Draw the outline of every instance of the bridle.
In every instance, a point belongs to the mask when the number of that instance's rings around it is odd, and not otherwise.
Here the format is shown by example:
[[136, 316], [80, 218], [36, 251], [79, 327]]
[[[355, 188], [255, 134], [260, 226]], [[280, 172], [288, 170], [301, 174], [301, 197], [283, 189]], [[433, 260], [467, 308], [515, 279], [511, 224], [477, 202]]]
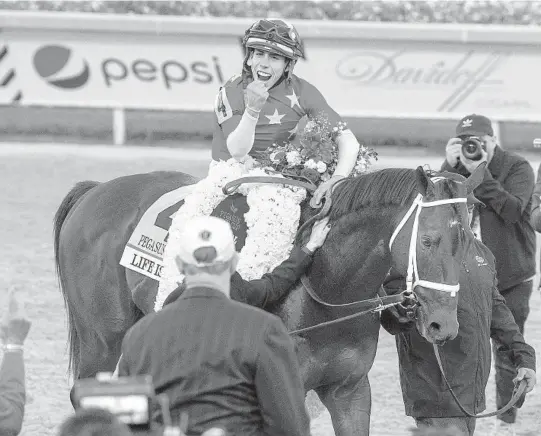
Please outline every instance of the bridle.
[[[414, 213], [414, 218], [408, 253], [408, 265], [406, 283], [406, 289], [397, 295], [387, 295], [381, 285], [377, 298], [342, 304], [329, 304], [320, 299], [311, 286], [307, 277], [303, 276], [301, 280], [304, 287], [313, 300], [326, 307], [350, 307], [354, 305], [372, 304], [373, 307], [357, 313], [289, 332], [292, 335], [298, 334], [348, 320], [370, 313], [380, 312], [385, 309], [389, 309], [394, 312], [397, 305], [405, 309], [407, 318], [413, 319], [418, 305], [418, 300], [414, 292], [415, 286], [420, 286], [438, 291], [450, 293], [452, 297], [455, 297], [460, 288], [460, 284], [452, 285], [423, 280], [419, 276], [417, 262], [417, 240], [419, 225], [419, 217], [423, 208], [433, 207], [450, 204], [467, 202], [467, 198], [463, 197], [424, 202], [422, 194], [418, 194], [408, 211], [404, 216], [392, 234], [389, 243], [390, 250], [394, 241], [409, 219]], [[506, 405], [501, 408], [489, 413], [475, 414], [468, 411], [463, 407], [448, 380], [442, 362], [438, 346], [433, 343], [433, 349], [441, 375], [447, 388], [460, 410], [467, 416], [477, 418], [482, 418], [500, 415], [513, 407], [520, 407], [524, 401], [526, 387], [527, 387], [525, 379], [515, 384], [512, 397]], [[435, 177], [431, 179], [435, 183], [444, 179], [443, 177]], [[399, 297], [397, 301], [392, 301], [391, 297]], [[405, 302], [410, 304], [404, 306]]]
[[[414, 219], [408, 252], [408, 266], [405, 290], [396, 295], [387, 295], [383, 287], [379, 288], [377, 297], [370, 299], [341, 304], [331, 304], [324, 301], [317, 295], [306, 276], [301, 277], [302, 284], [312, 299], [319, 304], [329, 308], [364, 308], [361, 312], [311, 326], [289, 332], [291, 335], [302, 333], [347, 320], [370, 313], [375, 313], [398, 305], [404, 310], [410, 319], [414, 318], [417, 307], [419, 303], [414, 291], [415, 287], [419, 286], [448, 293], [455, 297], [459, 289], [459, 284], [453, 285], [438, 283], [420, 279], [417, 264], [417, 240], [420, 214], [423, 208], [433, 207], [456, 203], [467, 203], [467, 197], [452, 198], [425, 202], [423, 195], [419, 193], [414, 200], [409, 209], [393, 232], [389, 242], [390, 250], [394, 241], [409, 219], [414, 213]], [[250, 176], [237, 179], [226, 184], [223, 188], [224, 194], [231, 195], [242, 183], [257, 183], [284, 184], [302, 187], [312, 192], [315, 190], [315, 185], [307, 181], [264, 176]], [[332, 201], [331, 194], [327, 192], [322, 210], [316, 215], [304, 223], [297, 232], [297, 238], [303, 233], [304, 229], [314, 221], [322, 218], [330, 212]], [[445, 180], [445, 177], [431, 177], [432, 184]], [[344, 182], [344, 178], [337, 183]]]
[[418, 194], [407, 213], [404, 216], [391, 236], [389, 243], [389, 249], [391, 249], [394, 241], [410, 217], [415, 213], [410, 242], [408, 254], [408, 264], [406, 282], [406, 291], [412, 293], [416, 286], [420, 286], [427, 288], [450, 293], [453, 298], [460, 289], [460, 284], [453, 285], [438, 283], [420, 279], [418, 271], [417, 260], [417, 239], [419, 227], [419, 216], [423, 208], [432, 207], [456, 203], [466, 203], [468, 199], [464, 197], [447, 199], [424, 202], [422, 194]]

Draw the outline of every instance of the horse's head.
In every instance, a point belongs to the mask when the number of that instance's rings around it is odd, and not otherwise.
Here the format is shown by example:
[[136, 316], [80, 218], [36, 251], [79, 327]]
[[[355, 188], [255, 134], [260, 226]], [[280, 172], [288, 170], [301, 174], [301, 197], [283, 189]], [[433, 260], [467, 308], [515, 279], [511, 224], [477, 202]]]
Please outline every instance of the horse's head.
[[441, 177], [430, 177], [420, 166], [416, 171], [419, 194], [405, 213], [399, 215], [396, 227], [390, 241], [393, 268], [406, 279], [407, 288], [416, 296], [417, 310], [416, 325], [420, 334], [431, 343], [441, 343], [455, 338], [458, 332], [457, 305], [459, 286], [459, 276], [465, 244], [474, 237], [468, 226], [467, 198], [482, 180], [485, 164], [481, 164], [469, 178], [459, 181], [460, 176], [451, 178]]

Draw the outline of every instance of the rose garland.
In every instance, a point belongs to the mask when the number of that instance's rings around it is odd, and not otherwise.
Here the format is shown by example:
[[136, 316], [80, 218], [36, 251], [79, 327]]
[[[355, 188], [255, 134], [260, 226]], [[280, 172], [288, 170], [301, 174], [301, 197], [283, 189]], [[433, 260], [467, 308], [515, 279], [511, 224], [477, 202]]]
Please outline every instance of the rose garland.
[[[270, 167], [279, 172], [288, 175], [301, 176], [311, 181], [317, 185], [330, 179], [335, 171], [338, 160], [338, 150], [337, 139], [347, 128], [347, 123], [339, 122], [333, 127], [326, 113], [320, 112], [306, 123], [305, 127], [296, 138], [280, 145], [274, 144], [258, 156], [258, 160], [265, 166]], [[373, 160], [377, 160], [378, 156], [374, 150], [361, 144], [358, 152], [355, 167], [349, 176], [356, 176], [367, 171]]]
[[[249, 210], [245, 215], [247, 230], [246, 243], [241, 251], [237, 270], [245, 280], [250, 280], [259, 278], [280, 264], [290, 253], [300, 217], [300, 204], [306, 197], [306, 192], [303, 188], [280, 185], [256, 184], [242, 184], [237, 191], [246, 196]], [[223, 186], [229, 182], [244, 176], [264, 176], [284, 177], [278, 174], [268, 174], [263, 168], [254, 168], [254, 161], [250, 158], [244, 163], [240, 163], [234, 159], [214, 163], [210, 167], [208, 176], [196, 184], [192, 192], [186, 197], [185, 202], [173, 218], [169, 233], [169, 239], [164, 254], [164, 265], [157, 295], [155, 301], [155, 311], [159, 311], [168, 295], [184, 280], [184, 276], [179, 272], [174, 260], [176, 247], [181, 244], [180, 233], [181, 224], [191, 218], [210, 215], [213, 211], [226, 196], [222, 191]]]

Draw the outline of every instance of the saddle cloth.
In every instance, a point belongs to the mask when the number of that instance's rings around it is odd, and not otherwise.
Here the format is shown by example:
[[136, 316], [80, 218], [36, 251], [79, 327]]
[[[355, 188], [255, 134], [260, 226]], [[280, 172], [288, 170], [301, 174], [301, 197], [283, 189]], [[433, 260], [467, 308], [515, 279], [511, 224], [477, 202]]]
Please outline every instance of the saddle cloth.
[[[192, 186], [185, 186], [164, 194], [150, 206], [141, 218], [127, 243], [120, 261], [120, 265], [151, 278], [160, 281], [163, 267], [163, 258], [168, 239], [168, 232], [175, 214], [184, 203], [184, 199], [192, 190]], [[245, 245], [247, 234], [247, 226], [244, 215], [249, 209], [246, 197], [240, 194], [234, 194], [225, 198], [210, 215], [222, 218], [230, 223], [235, 239], [236, 251], [240, 252]]]
[[163, 268], [163, 258], [168, 236], [168, 232], [172, 222], [172, 218], [182, 205], [187, 195], [193, 190], [193, 186], [189, 185], [175, 189], [162, 195], [146, 210], [137, 224], [125, 247], [119, 264], [128, 269], [140, 273], [146, 276], [159, 281], [161, 272]]

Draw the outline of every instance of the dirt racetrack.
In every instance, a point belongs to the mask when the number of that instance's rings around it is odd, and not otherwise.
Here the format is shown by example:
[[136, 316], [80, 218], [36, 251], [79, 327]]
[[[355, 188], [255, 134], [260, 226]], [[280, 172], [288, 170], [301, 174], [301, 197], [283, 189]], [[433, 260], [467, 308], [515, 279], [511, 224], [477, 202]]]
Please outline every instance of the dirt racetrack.
[[[7, 292], [10, 288], [18, 288], [26, 302], [27, 312], [33, 323], [25, 352], [28, 398], [23, 434], [29, 436], [48, 436], [56, 434], [56, 427], [71, 411], [68, 394], [71, 383], [67, 376], [66, 321], [62, 298], [54, 275], [52, 227], [53, 216], [63, 197], [76, 182], [89, 179], [103, 181], [124, 175], [166, 169], [183, 171], [202, 176], [205, 172], [209, 157], [209, 152], [153, 148], [152, 149], [107, 147], [1, 144], [0, 149], [0, 170], [2, 185], [0, 196], [0, 316], [4, 311]], [[393, 338], [382, 330], [376, 360], [370, 374], [373, 400], [371, 435], [392, 436], [407, 435], [413, 421], [404, 415], [398, 377], [396, 352]], [[517, 434], [521, 436], [541, 435], [541, 388], [538, 387], [527, 399], [520, 413]], [[382, 154], [377, 167], [411, 167], [428, 164], [433, 168], [439, 167], [440, 158], [409, 152], [400, 151], [378, 150]], [[536, 289], [531, 300], [531, 311], [526, 329], [526, 339], [537, 351], [541, 351], [541, 297]], [[308, 396], [308, 405], [312, 419], [313, 436], [333, 435], [329, 416], [312, 394]], [[487, 436], [493, 420], [478, 420], [476, 435]], [[494, 387], [492, 376], [488, 389], [488, 409], [494, 409]], [[530, 160], [536, 171], [541, 159], [536, 155]]]

